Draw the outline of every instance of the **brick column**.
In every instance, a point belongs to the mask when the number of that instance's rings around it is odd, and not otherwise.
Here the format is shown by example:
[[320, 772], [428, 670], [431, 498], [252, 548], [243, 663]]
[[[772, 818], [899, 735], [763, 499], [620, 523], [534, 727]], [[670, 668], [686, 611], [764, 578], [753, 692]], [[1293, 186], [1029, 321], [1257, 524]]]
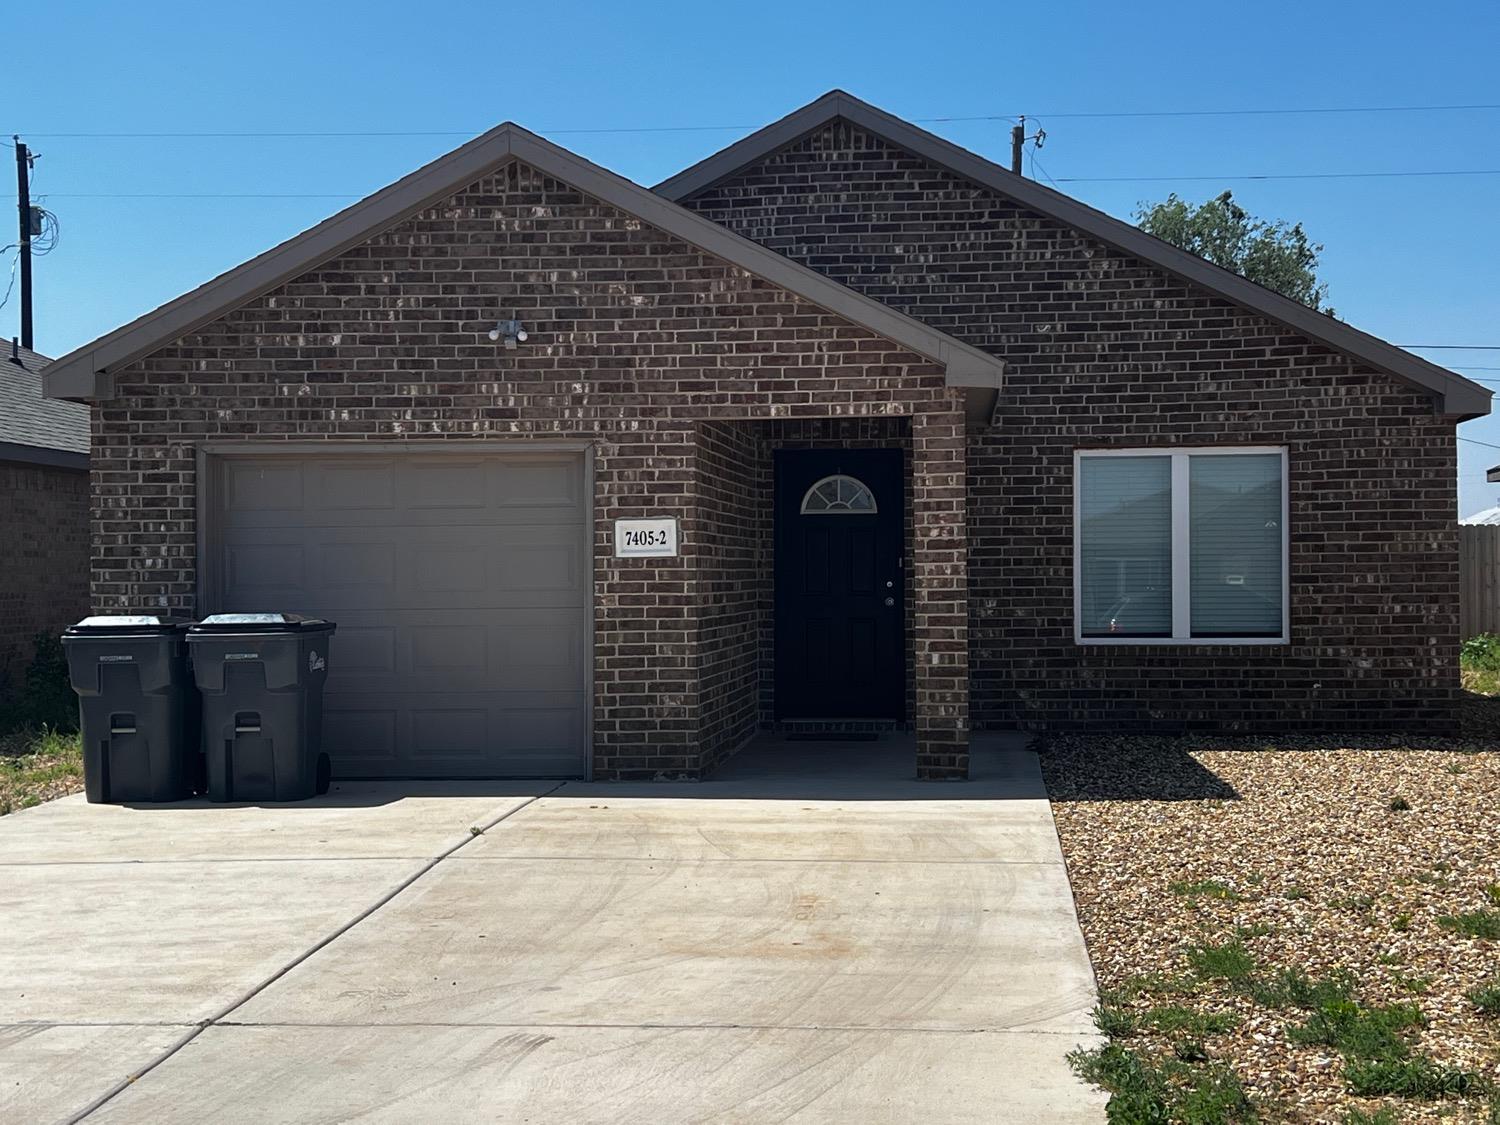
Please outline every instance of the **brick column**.
[[913, 416], [912, 447], [914, 639], [917, 757], [917, 777], [929, 780], [967, 779], [968, 773], [969, 706], [965, 422], [959, 391], [950, 391], [946, 408]]

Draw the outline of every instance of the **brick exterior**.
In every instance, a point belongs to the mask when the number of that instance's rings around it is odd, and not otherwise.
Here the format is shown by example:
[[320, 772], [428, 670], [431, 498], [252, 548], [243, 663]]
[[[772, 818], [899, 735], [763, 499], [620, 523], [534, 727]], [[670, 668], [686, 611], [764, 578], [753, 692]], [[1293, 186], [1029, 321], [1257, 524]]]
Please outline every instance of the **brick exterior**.
[[[594, 774], [602, 779], [696, 774], [733, 751], [754, 728], [764, 667], [746, 630], [763, 593], [741, 588], [757, 557], [743, 527], [741, 455], [775, 423], [838, 426], [855, 419], [903, 419], [912, 433], [914, 629], [919, 770], [933, 776], [963, 770], [966, 741], [962, 564], [964, 451], [957, 433], [963, 394], [946, 386], [940, 367], [526, 167], [514, 165], [116, 374], [116, 396], [96, 410], [94, 603], [101, 610], [156, 608], [196, 612], [196, 454], [201, 443], [226, 440], [429, 441], [585, 438], [593, 443], [595, 479]], [[684, 547], [680, 559], [616, 559], [610, 526], [615, 517], [677, 515]], [[512, 352], [484, 338], [498, 316], [521, 316], [531, 338]]]
[[0, 461], [0, 618], [0, 701], [6, 700], [19, 685], [34, 652], [34, 638], [38, 632], [56, 633], [85, 616], [88, 608], [89, 538], [89, 475], [86, 471]]
[[[953, 653], [966, 607], [951, 577], [963, 571], [963, 513], [967, 505], [967, 610], [972, 718], [981, 727], [1279, 731], [1313, 726], [1361, 729], [1452, 726], [1457, 692], [1458, 590], [1455, 432], [1426, 395], [916, 158], [839, 121], [687, 201], [689, 207], [863, 292], [1008, 361], [995, 425], [969, 433], [966, 452], [935, 415], [915, 421], [914, 473], [932, 491], [917, 500], [919, 544], [934, 527], [952, 536], [923, 556], [924, 614], [917, 619], [920, 723], [962, 712], [961, 657]], [[1082, 448], [1242, 444], [1287, 446], [1291, 519], [1291, 645], [1079, 647], [1073, 640], [1072, 452]], [[951, 472], [954, 487], [934, 483]]]

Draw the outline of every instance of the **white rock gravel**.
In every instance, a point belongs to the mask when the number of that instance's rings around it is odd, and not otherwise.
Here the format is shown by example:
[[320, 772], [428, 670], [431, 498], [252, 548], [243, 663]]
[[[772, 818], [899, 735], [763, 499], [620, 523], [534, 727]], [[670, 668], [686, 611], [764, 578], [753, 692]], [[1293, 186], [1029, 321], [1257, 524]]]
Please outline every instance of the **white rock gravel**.
[[[1193, 737], [1062, 737], [1038, 744], [1085, 936], [1102, 989], [1117, 989], [1145, 975], [1177, 978], [1185, 990], [1129, 1002], [1137, 1012], [1159, 1003], [1240, 1015], [1237, 1029], [1201, 1039], [1210, 1055], [1231, 1065], [1267, 1120], [1343, 1122], [1349, 1107], [1379, 1110], [1382, 1100], [1354, 1098], [1345, 1091], [1342, 1058], [1328, 1048], [1293, 1046], [1284, 1030], [1299, 1014], [1265, 1009], [1224, 982], [1183, 982], [1189, 946], [1240, 937], [1262, 970], [1296, 966], [1317, 978], [1340, 968], [1354, 973], [1364, 1003], [1418, 1002], [1429, 1021], [1414, 1043], [1438, 1062], [1484, 1073], [1500, 1085], [1500, 1021], [1482, 1016], [1465, 994], [1500, 971], [1500, 942], [1463, 938], [1439, 927], [1439, 916], [1491, 907], [1485, 888], [1500, 883], [1500, 752], [1492, 733], [1500, 723], [1480, 713], [1467, 729], [1483, 731], [1473, 742], [1429, 740], [1419, 749], [1361, 749], [1381, 742], [1311, 738], [1258, 741]], [[1434, 1102], [1388, 1100], [1401, 1120], [1491, 1121], [1488, 1097]], [[1127, 1044], [1148, 1051], [1170, 1051], [1170, 1037], [1149, 1031]], [[1228, 898], [1170, 888], [1208, 880], [1230, 887]], [[1393, 812], [1397, 798], [1411, 807]]]

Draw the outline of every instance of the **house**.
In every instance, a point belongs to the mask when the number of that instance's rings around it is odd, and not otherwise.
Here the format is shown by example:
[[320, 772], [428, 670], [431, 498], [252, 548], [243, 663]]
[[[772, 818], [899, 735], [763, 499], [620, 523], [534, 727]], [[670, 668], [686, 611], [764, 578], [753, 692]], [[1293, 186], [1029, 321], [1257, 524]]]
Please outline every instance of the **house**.
[[911, 728], [919, 777], [964, 778], [971, 729], [1232, 730], [1447, 728], [1456, 720], [1458, 572], [1454, 500], [1456, 422], [1488, 412], [1490, 393], [1475, 383], [1242, 279], [837, 91], [657, 186], [646, 189], [506, 123], [276, 248], [63, 358], [48, 371], [49, 394], [96, 405], [94, 603], [102, 611], [296, 609], [339, 621], [324, 727], [339, 773], [357, 776], [702, 776], [764, 727], [807, 733]]
[[33, 655], [36, 635], [56, 632], [85, 615], [89, 604], [89, 409], [84, 406], [43, 396], [42, 373], [51, 360], [13, 340], [7, 352], [0, 354], [0, 710], [12, 698]]

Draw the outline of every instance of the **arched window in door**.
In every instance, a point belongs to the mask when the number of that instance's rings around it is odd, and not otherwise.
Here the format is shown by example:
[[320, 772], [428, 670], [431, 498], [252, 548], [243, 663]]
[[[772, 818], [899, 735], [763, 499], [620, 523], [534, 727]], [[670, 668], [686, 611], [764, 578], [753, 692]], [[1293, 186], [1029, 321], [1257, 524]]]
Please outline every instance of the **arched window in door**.
[[841, 474], [826, 476], [813, 484], [804, 495], [800, 510], [801, 514], [873, 514], [877, 512], [877, 504], [871, 491], [864, 483], [853, 477]]

